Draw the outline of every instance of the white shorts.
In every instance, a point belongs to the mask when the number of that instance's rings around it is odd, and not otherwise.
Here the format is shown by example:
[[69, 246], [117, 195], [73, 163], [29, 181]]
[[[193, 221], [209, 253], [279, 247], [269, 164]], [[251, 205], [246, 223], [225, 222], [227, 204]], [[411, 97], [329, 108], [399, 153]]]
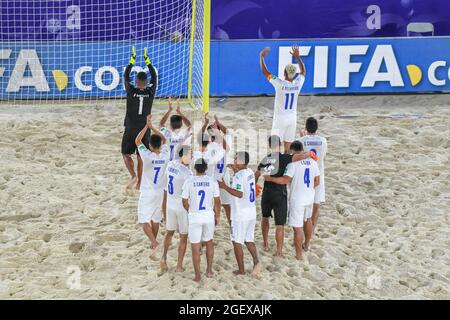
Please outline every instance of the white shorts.
[[313, 205], [311, 204], [312, 205], [302, 206], [290, 207], [288, 217], [288, 224], [293, 227], [296, 228], [302, 228], [305, 222], [312, 217], [312, 211]]
[[184, 209], [175, 209], [167, 208], [166, 217], [166, 229], [169, 231], [177, 231], [181, 234], [188, 234], [189, 227], [188, 220], [188, 212]]
[[317, 204], [319, 204], [325, 202], [325, 184], [321, 181], [319, 185], [315, 189], [314, 203]]
[[240, 244], [244, 244], [246, 242], [254, 242], [254, 233], [256, 222], [256, 218], [251, 220], [238, 221], [232, 220], [231, 223], [231, 240], [235, 242]]
[[296, 133], [297, 117], [293, 114], [292, 117], [286, 117], [274, 118], [273, 121], [271, 134], [279, 136], [282, 142], [284, 141], [289, 142], [293, 142], [295, 139]]
[[162, 202], [163, 198], [162, 193], [143, 193], [141, 192], [138, 205], [138, 222], [142, 224], [151, 222], [160, 223], [162, 218]]
[[196, 244], [196, 243], [205, 242], [212, 240], [213, 240], [214, 233], [215, 229], [215, 223], [213, 222], [196, 222], [194, 223], [189, 223], [189, 231], [188, 229], [189, 238], [190, 242]]

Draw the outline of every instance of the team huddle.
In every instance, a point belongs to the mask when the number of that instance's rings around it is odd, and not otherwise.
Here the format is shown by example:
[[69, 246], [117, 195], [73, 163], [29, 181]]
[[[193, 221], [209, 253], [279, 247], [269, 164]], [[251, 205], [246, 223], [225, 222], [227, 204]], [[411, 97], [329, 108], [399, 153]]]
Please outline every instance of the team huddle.
[[[285, 68], [284, 81], [269, 72], [263, 61], [270, 49], [264, 49], [260, 55], [261, 70], [276, 90], [272, 131], [268, 139], [270, 153], [261, 160], [255, 172], [249, 168], [250, 154], [242, 150], [231, 155], [232, 133], [216, 116], [211, 122], [208, 113], [204, 114], [202, 128], [195, 133], [191, 123], [178, 104], [174, 115], [172, 102], [169, 98], [169, 107], [156, 128], [151, 113], [152, 103], [157, 87], [157, 73], [144, 49], [144, 58], [151, 75], [150, 85], [144, 70], [136, 75], [136, 87], [131, 83], [130, 72], [136, 60], [136, 53], [133, 47], [130, 62], [125, 71], [125, 78], [127, 94], [127, 111], [125, 119], [125, 130], [122, 142], [122, 154], [131, 178], [126, 189], [137, 188], [140, 192], [138, 207], [138, 220], [150, 242], [151, 256], [155, 257], [161, 250], [160, 267], [163, 272], [168, 271], [167, 254], [175, 232], [179, 233], [178, 257], [175, 272], [182, 272], [188, 240], [190, 242], [196, 282], [201, 280], [200, 264], [204, 246], [206, 254], [206, 277], [213, 277], [214, 233], [223, 207], [229, 227], [238, 268], [234, 274], [245, 274], [243, 245], [247, 248], [253, 260], [252, 276], [257, 276], [262, 269], [254, 234], [257, 221], [256, 199], [262, 191], [261, 203], [262, 215], [261, 226], [264, 251], [270, 251], [269, 239], [270, 217], [274, 217], [276, 228], [276, 256], [283, 256], [284, 228], [286, 223], [294, 229], [295, 258], [302, 259], [303, 251], [309, 250], [312, 237], [318, 221], [320, 203], [325, 202], [324, 171], [324, 160], [327, 150], [326, 139], [317, 134], [318, 124], [315, 118], [308, 118], [305, 126], [296, 138], [297, 110], [297, 99], [305, 78], [305, 68], [299, 54], [298, 47], [293, 47], [292, 54], [298, 64], [299, 74], [295, 65], [289, 63]], [[157, 240], [161, 222], [165, 224], [166, 232], [162, 244]], [[137, 174], [134, 170], [132, 153], [138, 153]], [[258, 183], [261, 177], [265, 180], [263, 189]]]

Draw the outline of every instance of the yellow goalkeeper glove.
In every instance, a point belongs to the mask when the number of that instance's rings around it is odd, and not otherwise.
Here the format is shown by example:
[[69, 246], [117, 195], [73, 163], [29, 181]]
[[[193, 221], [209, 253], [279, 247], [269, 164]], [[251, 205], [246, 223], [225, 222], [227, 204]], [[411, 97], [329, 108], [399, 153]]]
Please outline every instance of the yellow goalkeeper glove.
[[148, 55], [148, 51], [146, 46], [144, 49], [144, 60], [146, 65], [147, 65], [151, 64], [150, 59]]
[[132, 48], [131, 57], [129, 63], [129, 64], [134, 65], [136, 60], [136, 51], [134, 45]]

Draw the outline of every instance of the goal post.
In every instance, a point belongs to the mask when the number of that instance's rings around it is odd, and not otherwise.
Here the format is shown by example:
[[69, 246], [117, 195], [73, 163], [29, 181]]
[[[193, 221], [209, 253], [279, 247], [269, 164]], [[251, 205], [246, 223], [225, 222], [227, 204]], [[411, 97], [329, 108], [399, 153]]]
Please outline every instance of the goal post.
[[158, 73], [158, 86], [155, 105], [166, 104], [169, 96], [197, 110], [209, 111], [210, 27], [210, 0], [80, 0], [0, 0], [0, 84], [0, 104], [63, 105], [80, 105], [86, 100], [92, 100], [124, 98], [123, 71], [129, 60], [131, 49], [135, 45], [137, 52], [137, 60], [132, 72], [132, 81], [139, 70], [146, 70], [142, 55], [144, 47], [148, 47], [150, 58]]

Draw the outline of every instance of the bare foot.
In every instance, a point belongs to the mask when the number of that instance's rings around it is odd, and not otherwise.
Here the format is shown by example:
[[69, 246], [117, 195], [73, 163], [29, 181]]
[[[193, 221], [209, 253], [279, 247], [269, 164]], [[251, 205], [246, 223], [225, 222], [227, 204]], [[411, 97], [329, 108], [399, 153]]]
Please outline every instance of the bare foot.
[[233, 273], [235, 276], [240, 275], [244, 275], [245, 273], [245, 271], [238, 270], [234, 270], [236, 271], [233, 271]]
[[129, 189], [132, 189], [134, 185], [135, 186], [137, 183], [138, 179], [136, 176], [132, 178], [129, 182], [126, 187], [127, 191]]
[[150, 256], [152, 257], [158, 252], [159, 248], [160, 247], [158, 242], [155, 242], [155, 243], [151, 245], [151, 252]]
[[303, 256], [301, 255], [296, 255], [295, 258], [300, 261], [304, 260], [303, 259]]
[[196, 275], [193, 280], [198, 283], [202, 282], [201, 281], [201, 277], [199, 274], [198, 276]]
[[167, 263], [165, 259], [161, 259], [160, 262], [160, 268], [162, 272], [164, 272], [168, 271], [168, 268]]
[[275, 254], [276, 258], [277, 257], [283, 258], [284, 256], [282, 252], [277, 251]]
[[206, 276], [206, 277], [211, 278], [215, 275], [214, 274], [212, 271], [207, 271]]
[[263, 250], [266, 252], [268, 252], [270, 249], [268, 244], [263, 244]]
[[184, 272], [184, 268], [183, 267], [179, 267], [177, 266], [175, 270], [175, 272]]
[[302, 247], [305, 252], [307, 252], [309, 250], [310, 244], [305, 242], [305, 243], [302, 244]]
[[258, 276], [261, 270], [262, 266], [261, 267], [261, 262], [258, 262], [254, 267], [251, 273], [251, 276], [254, 277]]

